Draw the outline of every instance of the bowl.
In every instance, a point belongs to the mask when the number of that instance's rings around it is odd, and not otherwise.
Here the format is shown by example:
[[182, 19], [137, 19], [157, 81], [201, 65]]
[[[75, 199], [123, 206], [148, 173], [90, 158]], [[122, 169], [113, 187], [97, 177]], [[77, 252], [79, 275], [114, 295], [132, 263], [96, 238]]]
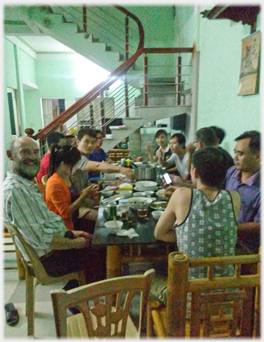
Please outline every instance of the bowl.
[[145, 191], [147, 197], [148, 196], [152, 196], [154, 193], [154, 191]]
[[103, 178], [105, 181], [116, 180], [116, 173], [104, 173], [103, 176], [104, 174]]
[[154, 200], [155, 202], [155, 198], [139, 197], [133, 197], [128, 199], [130, 207], [135, 210], [137, 209], [138, 203], [145, 202], [149, 204], [153, 202]]
[[111, 196], [113, 196], [111, 195], [115, 192], [112, 190], [103, 190], [105, 191], [101, 191], [101, 194], [105, 197], [103, 198], [107, 198]]
[[165, 211], [154, 211], [153, 210], [152, 215], [155, 220], [158, 220], [164, 212]]
[[123, 226], [123, 222], [121, 221], [107, 221], [106, 223], [105, 221], [105, 226], [108, 232], [112, 234], [116, 233], [121, 230], [122, 226]]
[[163, 189], [161, 189], [157, 191], [156, 194], [157, 195], [159, 199], [163, 200], [167, 200], [166, 196], [165, 195], [165, 191], [167, 190]]
[[132, 190], [120, 190], [120, 196], [122, 196], [124, 198], [130, 198], [132, 195]]
[[150, 208], [155, 210], [158, 211], [164, 210], [167, 207], [168, 203], [169, 202], [163, 201], [154, 201], [154, 202], [150, 204]]
[[133, 195], [133, 197], [142, 197], [146, 196], [146, 192], [134, 192]]
[[137, 181], [135, 184], [136, 187], [139, 188], [143, 188], [149, 190], [151, 190], [157, 186], [157, 183], [152, 181]]

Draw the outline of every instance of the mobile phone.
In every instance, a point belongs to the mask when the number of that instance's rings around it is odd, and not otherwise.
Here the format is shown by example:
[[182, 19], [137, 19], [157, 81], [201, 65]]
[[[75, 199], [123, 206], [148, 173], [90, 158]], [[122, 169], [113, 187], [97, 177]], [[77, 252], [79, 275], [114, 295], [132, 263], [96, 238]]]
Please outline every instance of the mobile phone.
[[168, 173], [164, 173], [163, 176], [164, 179], [167, 185], [173, 184], [172, 183], [172, 181]]

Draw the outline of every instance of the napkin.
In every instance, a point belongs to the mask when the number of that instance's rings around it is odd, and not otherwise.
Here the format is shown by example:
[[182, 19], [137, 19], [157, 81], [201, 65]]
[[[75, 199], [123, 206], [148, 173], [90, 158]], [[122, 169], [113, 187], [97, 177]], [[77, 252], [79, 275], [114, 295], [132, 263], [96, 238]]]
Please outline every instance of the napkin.
[[116, 233], [117, 236], [125, 236], [130, 238], [131, 240], [133, 237], [137, 237], [139, 236], [134, 229], [135, 228], [131, 228], [128, 230], [121, 230]]

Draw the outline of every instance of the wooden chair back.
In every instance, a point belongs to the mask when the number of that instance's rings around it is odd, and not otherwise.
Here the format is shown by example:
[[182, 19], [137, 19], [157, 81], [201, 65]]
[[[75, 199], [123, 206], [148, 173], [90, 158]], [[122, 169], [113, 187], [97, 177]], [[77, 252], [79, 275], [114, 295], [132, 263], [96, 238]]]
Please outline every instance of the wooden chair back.
[[[167, 294], [167, 305], [164, 313], [159, 315], [159, 310], [153, 310], [151, 314], [154, 322], [156, 316], [160, 316], [153, 325], [158, 324], [159, 318], [161, 324], [164, 328], [162, 333], [169, 337], [235, 337], [239, 336], [246, 337], [258, 336], [259, 332], [259, 315], [260, 301], [259, 297], [260, 275], [260, 255], [245, 255], [225, 257], [218, 257], [194, 259], [189, 259], [187, 254], [179, 252], [174, 252], [169, 254], [168, 265]], [[234, 276], [226, 277], [214, 277], [214, 268], [217, 266], [223, 267], [227, 265], [234, 265]], [[190, 267], [205, 267], [207, 270], [207, 278], [189, 280], [188, 275]], [[258, 270], [256, 274], [245, 275], [241, 275], [241, 265], [246, 264], [258, 264]], [[190, 311], [186, 316], [188, 305], [188, 293], [191, 293], [191, 303]]]
[[123, 158], [128, 158], [129, 156], [129, 150], [127, 149], [112, 149], [107, 152], [107, 153], [110, 159], [111, 158], [114, 162], [118, 162]]
[[45, 195], [46, 189], [46, 185], [42, 183], [37, 183], [37, 185], [39, 189], [39, 190], [42, 195], [43, 200], [45, 201]]
[[[139, 314], [140, 314], [138, 331], [140, 334], [145, 312], [150, 288], [155, 271], [152, 269], [147, 271], [142, 275], [126, 276], [109, 279], [86, 285], [67, 291], [53, 291], [51, 294], [55, 318], [57, 337], [80, 337], [80, 336], [92, 338], [125, 337], [127, 326], [129, 310], [133, 299], [138, 292], [140, 295], [140, 303]], [[68, 327], [67, 324], [67, 308], [76, 307], [81, 313], [68, 318]], [[70, 321], [75, 320], [75, 327]], [[82, 334], [78, 333], [77, 330], [82, 330]]]

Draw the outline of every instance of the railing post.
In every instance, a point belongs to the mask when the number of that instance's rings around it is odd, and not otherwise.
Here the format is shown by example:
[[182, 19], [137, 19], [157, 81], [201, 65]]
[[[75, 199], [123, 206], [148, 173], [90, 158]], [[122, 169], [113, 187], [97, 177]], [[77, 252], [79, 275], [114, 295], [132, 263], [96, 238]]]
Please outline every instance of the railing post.
[[144, 67], [143, 65], [144, 73], [144, 105], [147, 106], [148, 104], [148, 58], [146, 54], [145, 53], [144, 60]]
[[167, 333], [168, 337], [185, 337], [186, 306], [187, 300], [188, 280], [189, 260], [188, 255], [184, 253], [180, 252], [171, 252], [168, 257], [168, 268], [167, 291], [167, 324], [168, 328]]
[[83, 31], [86, 32], [87, 32], [87, 7], [85, 4], [83, 7]]
[[102, 130], [104, 136], [105, 134], [105, 115], [104, 100], [104, 95], [102, 91], [100, 94], [100, 104], [101, 116]]
[[27, 128], [26, 127], [25, 132], [27, 135], [27, 137], [29, 137], [33, 139], [35, 139], [34, 134], [35, 130], [34, 132], [34, 129], [30, 128]]
[[[125, 21], [125, 57], [127, 61], [129, 57], [129, 20], [128, 16], [126, 16]], [[129, 117], [129, 102], [128, 87], [127, 76], [125, 75], [124, 81], [125, 99], [125, 107], [126, 117]]]
[[94, 124], [94, 112], [93, 105], [94, 104], [90, 103], [90, 116], [91, 120], [90, 118], [91, 126], [92, 128]]
[[178, 91], [177, 100], [177, 104], [180, 105], [181, 103], [181, 81], [182, 65], [181, 56], [178, 56], [178, 83], [177, 81], [178, 85], [177, 89]]

